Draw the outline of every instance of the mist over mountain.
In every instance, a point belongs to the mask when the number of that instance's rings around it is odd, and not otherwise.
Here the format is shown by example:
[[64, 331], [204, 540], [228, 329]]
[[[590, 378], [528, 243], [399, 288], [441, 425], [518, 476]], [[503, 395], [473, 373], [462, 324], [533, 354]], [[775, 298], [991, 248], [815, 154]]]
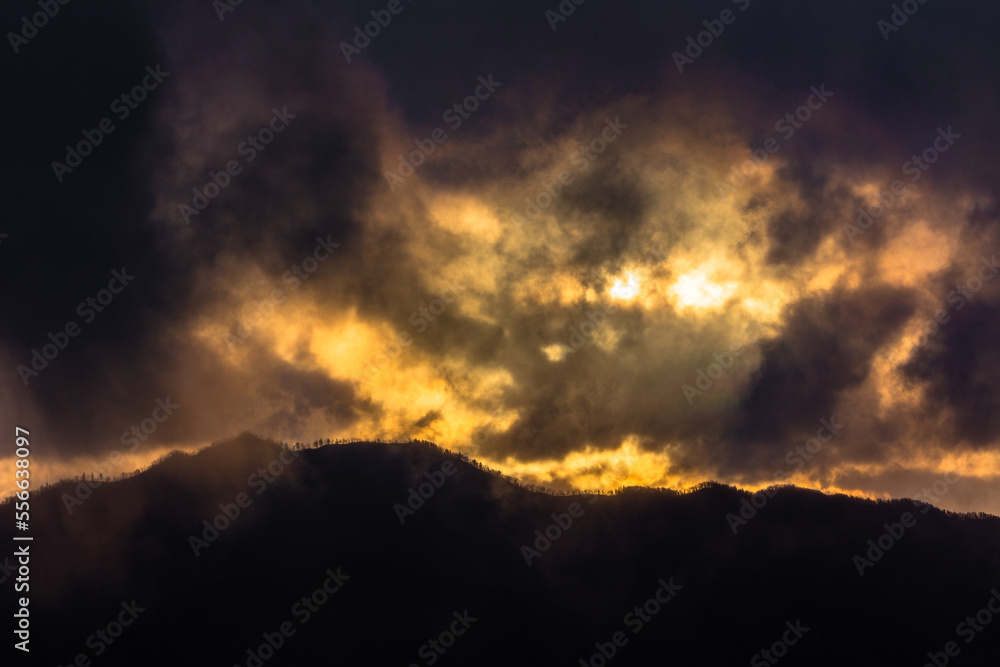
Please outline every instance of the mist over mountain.
[[0, 9], [8, 51], [0, 60], [5, 88], [0, 237], [0, 470], [0, 601], [11, 654], [0, 666], [467, 667], [767, 666], [998, 667], [1000, 623], [1000, 1], [740, 0], [436, 0], [14, 0]]
[[[923, 665], [935, 654], [960, 665], [993, 665], [1000, 646], [1000, 621], [976, 613], [1000, 602], [1000, 517], [951, 514], [907, 500], [877, 502], [786, 487], [755, 495], [722, 484], [707, 484], [689, 493], [632, 487], [610, 495], [555, 495], [534, 491], [428, 443], [350, 443], [297, 451], [246, 433], [192, 455], [174, 454], [136, 475], [90, 488], [78, 481], [64, 481], [31, 496], [34, 541], [30, 543], [32, 659], [38, 665], [481, 665]], [[0, 551], [4, 587], [14, 587], [17, 558]], [[11, 546], [11, 528], [2, 526], [0, 540]], [[4, 612], [13, 613], [13, 595], [4, 595]]]

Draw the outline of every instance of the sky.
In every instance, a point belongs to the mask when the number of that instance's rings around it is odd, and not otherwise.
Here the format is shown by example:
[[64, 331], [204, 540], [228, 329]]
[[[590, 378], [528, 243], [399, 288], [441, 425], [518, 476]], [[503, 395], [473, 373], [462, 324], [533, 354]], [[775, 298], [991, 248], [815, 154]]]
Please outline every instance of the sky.
[[290, 442], [330, 438], [424, 439], [550, 488], [611, 489], [634, 484], [686, 488], [710, 479], [755, 490], [779, 483], [877, 498], [922, 496], [942, 508], [1000, 513], [1000, 238], [998, 108], [1000, 6], [989, 2], [639, 2], [273, 2], [71, 3], [40, 19], [38, 5], [18, 0], [2, 10], [9, 50], [0, 60], [7, 85], [3, 220], [0, 224], [0, 418], [31, 431], [34, 473], [46, 481], [98, 470], [127, 473], [174, 449], [194, 450], [246, 430]]

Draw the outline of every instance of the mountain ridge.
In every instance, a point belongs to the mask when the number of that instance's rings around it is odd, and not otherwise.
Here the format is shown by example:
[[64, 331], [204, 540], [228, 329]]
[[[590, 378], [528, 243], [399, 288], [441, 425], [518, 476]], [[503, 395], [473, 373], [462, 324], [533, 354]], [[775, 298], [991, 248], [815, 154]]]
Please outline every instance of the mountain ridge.
[[[687, 492], [630, 487], [612, 495], [549, 495], [517, 486], [427, 442], [388, 445], [368, 442], [290, 451], [248, 433], [191, 454], [169, 456], [142, 473], [96, 487], [70, 514], [63, 498], [77, 482], [62, 482], [32, 495], [33, 571], [39, 584], [31, 599], [40, 636], [49, 628], [69, 645], [38, 646], [44, 658], [69, 665], [76, 654], [94, 654], [85, 639], [133, 599], [146, 610], [113, 646], [107, 646], [100, 664], [123, 664], [139, 660], [166, 665], [186, 655], [169, 642], [179, 633], [205, 646], [199, 661], [246, 665], [264, 635], [290, 622], [295, 630], [265, 663], [294, 665], [326, 664], [331, 655], [377, 664], [429, 664], [428, 650], [444, 665], [576, 664], [595, 655], [615, 664], [651, 664], [669, 655], [677, 665], [746, 663], [798, 620], [811, 629], [791, 648], [783, 664], [837, 664], [848, 655], [855, 664], [916, 664], [954, 637], [957, 622], [976, 612], [1000, 583], [1000, 519], [920, 509], [911, 500], [876, 501], [780, 487], [734, 534], [726, 515], [737, 515], [754, 494], [715, 482]], [[297, 598], [338, 577], [347, 577], [305, 624], [291, 611]], [[854, 561], [908, 513], [917, 518], [887, 550], [862, 571]], [[465, 612], [477, 619], [444, 655], [423, 647]], [[966, 665], [997, 647], [997, 627], [963, 648]], [[664, 596], [661, 612], [643, 619], [631, 610]], [[856, 637], [856, 648], [846, 652], [843, 637]], [[725, 628], [725, 643], [710, 628]]]

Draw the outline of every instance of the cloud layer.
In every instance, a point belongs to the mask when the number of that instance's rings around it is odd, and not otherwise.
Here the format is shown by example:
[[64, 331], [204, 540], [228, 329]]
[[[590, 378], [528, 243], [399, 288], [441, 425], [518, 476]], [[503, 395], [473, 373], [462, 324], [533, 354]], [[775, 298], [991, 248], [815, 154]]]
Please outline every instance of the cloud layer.
[[[69, 7], [5, 65], [20, 96], [11, 111], [8, 217], [0, 258], [5, 280], [0, 356], [9, 372], [0, 385], [5, 421], [34, 427], [53, 476], [102, 458], [167, 395], [182, 406], [142, 443], [150, 458], [171, 447], [194, 447], [245, 429], [292, 441], [331, 437], [420, 437], [485, 459], [497, 468], [554, 486], [687, 485], [711, 478], [754, 487], [786, 478], [804, 486], [872, 495], [913, 495], [946, 471], [966, 480], [944, 506], [1000, 512], [996, 362], [1000, 319], [998, 171], [996, 6], [927, 4], [885, 39], [877, 24], [893, 10], [859, 1], [819, 7], [742, 0], [729, 4], [585, 3], [553, 27], [537, 3], [407, 5], [347, 62], [342, 45], [371, 19], [369, 6], [243, 4], [220, 20], [208, 2], [136, 8], [113, 2], [87, 17]], [[60, 183], [51, 168], [105, 116], [116, 126]], [[110, 102], [141, 82], [148, 64], [170, 73], [125, 119], [114, 115]], [[815, 436], [823, 418], [845, 424], [803, 467], [790, 466], [786, 454]], [[91, 318], [79, 307], [123, 268], [137, 277]], [[72, 321], [81, 329], [36, 375], [20, 370]], [[722, 8], [732, 11], [732, 22], [714, 24]]]

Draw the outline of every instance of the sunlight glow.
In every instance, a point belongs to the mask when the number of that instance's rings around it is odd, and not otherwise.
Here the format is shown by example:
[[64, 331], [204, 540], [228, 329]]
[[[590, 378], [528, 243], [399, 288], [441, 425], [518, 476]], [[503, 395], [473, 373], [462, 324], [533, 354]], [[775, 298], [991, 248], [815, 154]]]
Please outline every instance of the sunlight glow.
[[626, 280], [618, 279], [612, 286], [609, 291], [612, 298], [626, 300], [631, 299], [638, 295], [640, 286], [639, 280], [632, 272], [626, 273]]
[[718, 308], [735, 292], [737, 285], [732, 282], [721, 284], [709, 280], [707, 269], [701, 268], [688, 273], [681, 275], [669, 291], [675, 297], [677, 306], [681, 308], [692, 308], [701, 309]]

